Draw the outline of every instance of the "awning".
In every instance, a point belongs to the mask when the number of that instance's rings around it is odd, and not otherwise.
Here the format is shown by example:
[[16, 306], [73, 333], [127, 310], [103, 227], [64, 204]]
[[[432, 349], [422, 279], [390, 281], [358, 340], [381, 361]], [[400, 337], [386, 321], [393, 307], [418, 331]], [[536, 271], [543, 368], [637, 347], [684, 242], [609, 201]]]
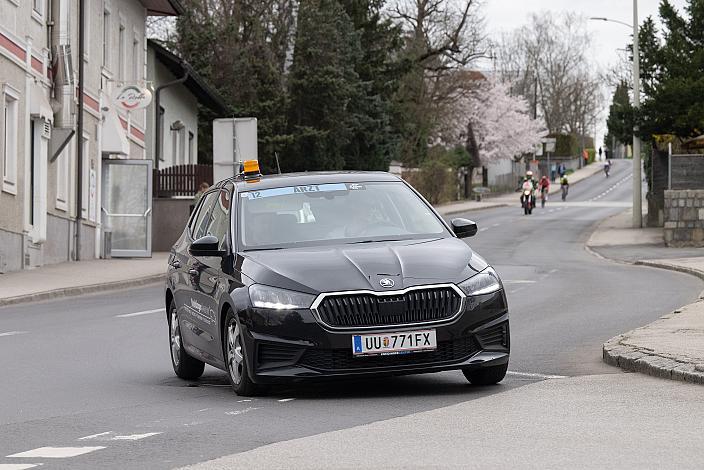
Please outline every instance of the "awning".
[[101, 153], [114, 154], [126, 156], [129, 154], [129, 143], [125, 131], [120, 122], [119, 118], [113, 106], [103, 111], [103, 116], [101, 142]]
[[30, 98], [30, 115], [38, 117], [53, 123], [53, 110], [43, 88], [39, 85], [33, 82]]

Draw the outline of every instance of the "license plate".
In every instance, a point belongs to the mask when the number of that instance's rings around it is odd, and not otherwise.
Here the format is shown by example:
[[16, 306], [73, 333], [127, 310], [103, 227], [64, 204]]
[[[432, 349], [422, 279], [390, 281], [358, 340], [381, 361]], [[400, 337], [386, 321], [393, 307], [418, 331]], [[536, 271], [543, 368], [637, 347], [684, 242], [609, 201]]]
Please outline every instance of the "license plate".
[[417, 330], [400, 332], [362, 335], [352, 335], [352, 343], [353, 355], [357, 356], [374, 355], [383, 355], [402, 354], [422, 351], [435, 350], [437, 347], [436, 334], [436, 330]]

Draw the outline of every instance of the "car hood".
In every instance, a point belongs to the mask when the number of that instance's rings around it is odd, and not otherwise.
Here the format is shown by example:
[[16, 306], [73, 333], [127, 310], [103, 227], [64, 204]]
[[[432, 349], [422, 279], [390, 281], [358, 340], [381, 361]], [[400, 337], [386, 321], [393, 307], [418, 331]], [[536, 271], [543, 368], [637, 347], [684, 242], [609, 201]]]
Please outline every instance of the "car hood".
[[402, 289], [410, 286], [436, 283], [461, 282], [485, 267], [486, 263], [474, 253], [464, 241], [456, 238], [443, 238], [427, 240], [413, 240], [299, 248], [265, 251], [248, 251], [240, 254], [241, 272], [258, 283], [311, 293], [354, 290], [361, 289], [383, 291], [379, 281], [385, 277], [393, 281], [393, 290]]

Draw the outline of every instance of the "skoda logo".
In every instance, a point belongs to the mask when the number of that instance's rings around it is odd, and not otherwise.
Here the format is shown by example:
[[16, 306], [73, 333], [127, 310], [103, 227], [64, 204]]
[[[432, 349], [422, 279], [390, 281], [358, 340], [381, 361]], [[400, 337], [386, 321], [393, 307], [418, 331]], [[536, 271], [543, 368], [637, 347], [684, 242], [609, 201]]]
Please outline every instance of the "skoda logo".
[[379, 282], [382, 288], [390, 288], [394, 287], [395, 284], [393, 280], [388, 278], [381, 278]]

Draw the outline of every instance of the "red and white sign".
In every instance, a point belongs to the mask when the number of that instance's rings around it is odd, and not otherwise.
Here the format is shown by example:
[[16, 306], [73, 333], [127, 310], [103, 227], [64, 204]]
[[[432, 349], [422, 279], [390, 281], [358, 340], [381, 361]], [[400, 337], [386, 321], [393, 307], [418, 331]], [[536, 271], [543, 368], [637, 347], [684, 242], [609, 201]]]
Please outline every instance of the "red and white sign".
[[127, 111], [131, 111], [144, 108], [150, 104], [152, 99], [152, 92], [146, 88], [135, 85], [124, 85], [116, 90], [113, 95], [113, 100], [116, 105]]

